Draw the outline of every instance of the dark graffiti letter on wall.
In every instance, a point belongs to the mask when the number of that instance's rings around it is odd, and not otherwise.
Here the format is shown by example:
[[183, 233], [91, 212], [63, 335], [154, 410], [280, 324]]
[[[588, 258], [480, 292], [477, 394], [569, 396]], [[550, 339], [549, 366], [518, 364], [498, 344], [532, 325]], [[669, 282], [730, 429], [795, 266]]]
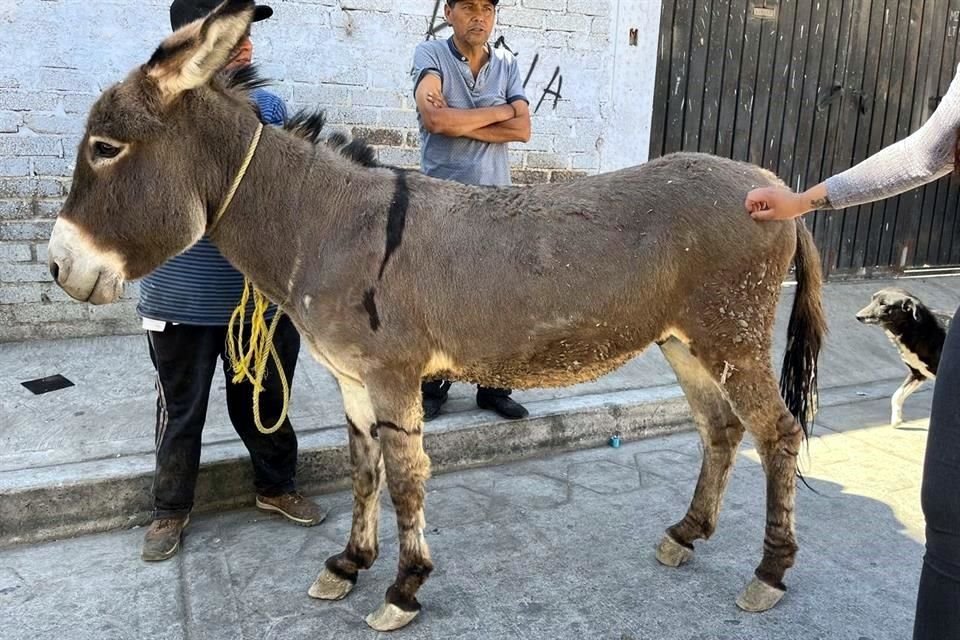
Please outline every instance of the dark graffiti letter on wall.
[[[561, 93], [563, 81], [563, 77], [560, 73], [560, 67], [558, 66], [555, 70], [550, 82], [544, 91], [535, 109], [535, 113], [538, 111], [544, 100], [549, 95], [554, 96], [553, 105], [553, 109], [556, 109], [558, 102], [562, 97]], [[558, 82], [556, 89], [553, 90], [554, 82]]]
[[519, 57], [519, 53], [514, 51], [510, 47], [506, 42], [504, 36], [501, 35], [494, 43], [494, 48], [504, 48], [516, 57]]
[[444, 0], [435, 0], [435, 4], [432, 16], [426, 34], [426, 40], [436, 39], [438, 34], [446, 28], [450, 26], [448, 22], [440, 16], [440, 8]]
[[[559, 100], [562, 99], [561, 90], [562, 92], [563, 77], [560, 73], [560, 67], [557, 66], [550, 82], [544, 91], [533, 113], [537, 113], [547, 95], [553, 96], [553, 109], [556, 109]], [[536, 53], [523, 83], [525, 89], [539, 61], [539, 54]], [[552, 88], [555, 82], [558, 83], [556, 89]]]

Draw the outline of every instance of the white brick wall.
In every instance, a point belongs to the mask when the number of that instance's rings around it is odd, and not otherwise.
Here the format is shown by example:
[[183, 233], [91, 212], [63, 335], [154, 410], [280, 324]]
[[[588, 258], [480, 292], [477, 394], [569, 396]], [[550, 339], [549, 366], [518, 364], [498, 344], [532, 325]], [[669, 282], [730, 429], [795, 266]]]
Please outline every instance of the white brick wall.
[[[121, 303], [100, 309], [73, 303], [52, 283], [46, 269], [46, 240], [68, 185], [87, 110], [101, 91], [146, 59], [168, 31], [168, 0], [0, 0], [0, 341], [135, 331], [138, 325], [134, 310], [137, 287], [131, 284]], [[518, 59], [533, 108], [542, 103], [533, 120], [533, 137], [528, 145], [513, 145], [511, 157], [517, 182], [559, 180], [646, 160], [660, 0], [502, 0], [495, 39], [502, 37]], [[254, 27], [255, 56], [264, 74], [279, 81], [275, 89], [293, 109], [325, 106], [332, 128], [352, 130], [376, 142], [382, 162], [413, 167], [418, 161], [418, 140], [409, 71], [414, 46], [424, 40], [432, 23], [435, 0], [272, 0], [275, 18]], [[562, 100], [544, 94], [558, 66], [562, 77]], [[628, 26], [641, 26], [641, 49], [624, 48]], [[620, 15], [631, 15], [632, 24], [616, 24]], [[451, 32], [444, 28], [437, 36], [445, 39]]]

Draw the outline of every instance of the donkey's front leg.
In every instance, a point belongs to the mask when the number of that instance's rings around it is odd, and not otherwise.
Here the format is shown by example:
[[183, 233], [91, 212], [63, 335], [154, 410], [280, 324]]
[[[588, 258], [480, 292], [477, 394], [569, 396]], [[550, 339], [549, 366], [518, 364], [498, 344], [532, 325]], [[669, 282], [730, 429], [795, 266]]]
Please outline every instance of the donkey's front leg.
[[433, 566], [423, 532], [425, 524], [424, 515], [425, 482], [430, 473], [430, 461], [422, 447], [422, 412], [420, 394], [419, 376], [415, 374], [406, 376], [390, 375], [369, 387], [378, 420], [378, 430], [386, 468], [387, 483], [396, 512], [400, 547], [398, 576], [386, 593], [385, 602], [378, 610], [366, 618], [367, 624], [379, 631], [389, 631], [403, 627], [415, 618], [421, 608], [415, 594], [431, 573]]
[[348, 425], [354, 499], [353, 517], [350, 538], [344, 551], [327, 559], [323, 570], [308, 591], [311, 597], [327, 600], [338, 600], [344, 598], [354, 587], [360, 569], [370, 569], [378, 555], [378, 532], [379, 498], [383, 475], [383, 466], [379, 441], [375, 438], [376, 420], [367, 389], [355, 382], [341, 380], [340, 384]]

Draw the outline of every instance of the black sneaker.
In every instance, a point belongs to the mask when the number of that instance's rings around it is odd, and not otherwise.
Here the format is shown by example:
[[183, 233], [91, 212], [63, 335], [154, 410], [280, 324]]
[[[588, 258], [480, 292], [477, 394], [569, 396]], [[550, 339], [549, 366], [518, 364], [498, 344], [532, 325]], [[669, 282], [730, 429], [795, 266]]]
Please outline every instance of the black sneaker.
[[179, 551], [182, 533], [189, 522], [189, 515], [178, 518], [165, 518], [154, 520], [146, 532], [141, 554], [143, 561], [154, 562], [166, 560], [174, 556]]
[[423, 412], [424, 416], [423, 421], [430, 421], [436, 418], [441, 412], [442, 407], [447, 399], [446, 397], [424, 396], [422, 400]]
[[507, 395], [497, 395], [477, 394], [477, 405], [482, 409], [493, 411], [504, 418], [513, 419], [521, 419], [526, 417], [530, 414], [527, 409]]
[[448, 398], [448, 391], [452, 384], [450, 381], [444, 381], [438, 385], [435, 383], [423, 384], [422, 404], [425, 422], [432, 420], [438, 416], [441, 412], [441, 408]]

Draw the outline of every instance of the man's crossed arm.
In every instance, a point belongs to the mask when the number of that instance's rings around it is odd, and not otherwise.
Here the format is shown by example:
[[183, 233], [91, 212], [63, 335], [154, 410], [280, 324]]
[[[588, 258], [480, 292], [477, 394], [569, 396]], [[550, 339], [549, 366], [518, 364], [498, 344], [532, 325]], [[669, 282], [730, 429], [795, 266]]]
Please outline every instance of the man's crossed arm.
[[434, 74], [427, 74], [418, 85], [415, 96], [418, 110], [423, 118], [424, 126], [429, 132], [453, 137], [466, 137], [490, 143], [519, 142], [528, 142], [531, 132], [529, 105], [525, 100], [516, 100], [511, 104], [471, 109], [458, 109], [449, 107], [443, 97], [441, 79]]

